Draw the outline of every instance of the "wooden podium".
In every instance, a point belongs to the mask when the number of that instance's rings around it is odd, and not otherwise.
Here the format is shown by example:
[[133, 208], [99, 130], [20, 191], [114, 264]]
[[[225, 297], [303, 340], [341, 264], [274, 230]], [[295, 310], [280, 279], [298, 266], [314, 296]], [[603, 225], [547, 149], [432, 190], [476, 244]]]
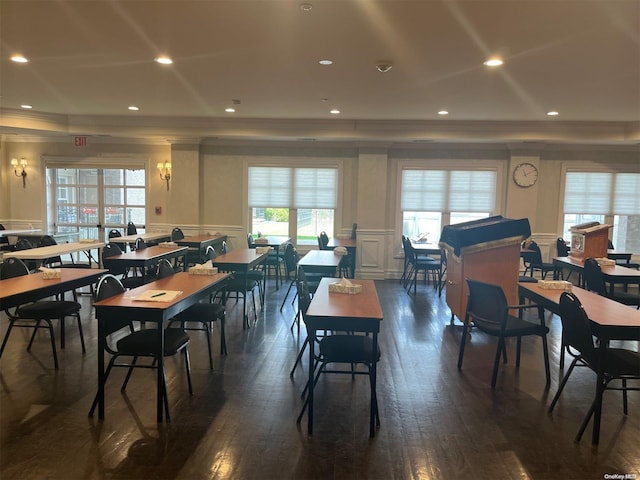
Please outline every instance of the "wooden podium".
[[612, 225], [604, 224], [600, 224], [596, 221], [591, 223], [576, 225], [570, 228], [571, 236], [571, 247], [569, 256], [578, 260], [583, 261], [587, 258], [600, 258], [607, 257], [608, 243], [608, 232]]
[[517, 285], [519, 277], [520, 259], [520, 243], [531, 235], [528, 219], [510, 220], [497, 215], [486, 219], [448, 226], [444, 227], [439, 245], [446, 250], [447, 264], [446, 301], [452, 313], [452, 317], [457, 316], [459, 320], [464, 321], [469, 293], [466, 279], [468, 278], [501, 286], [509, 304], [517, 305]]

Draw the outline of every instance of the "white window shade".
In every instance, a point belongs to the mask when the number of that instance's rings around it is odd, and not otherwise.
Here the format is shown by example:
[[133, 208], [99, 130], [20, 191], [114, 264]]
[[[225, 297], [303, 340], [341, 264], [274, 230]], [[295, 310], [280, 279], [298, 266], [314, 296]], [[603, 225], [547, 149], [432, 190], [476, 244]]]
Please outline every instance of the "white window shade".
[[450, 171], [449, 194], [449, 211], [454, 212], [493, 212], [495, 208], [496, 182], [496, 173], [492, 171]]
[[250, 167], [248, 173], [248, 201], [249, 207], [262, 207], [285, 208], [289, 207], [291, 203], [292, 177], [292, 169], [284, 167]]
[[403, 170], [402, 175], [401, 210], [406, 211], [444, 211], [447, 187], [447, 176], [445, 171], [431, 170]]
[[615, 189], [613, 201], [613, 214], [618, 215], [640, 215], [640, 174], [630, 173], [622, 173], [615, 176]]
[[612, 186], [613, 174], [604, 172], [567, 172], [566, 177], [564, 205], [564, 214], [609, 214], [611, 209], [610, 204], [612, 196]]
[[402, 172], [401, 210], [405, 211], [466, 212], [493, 212], [495, 208], [497, 173], [492, 170], [415, 170], [407, 169]]
[[333, 168], [295, 168], [295, 185], [294, 208], [336, 209], [337, 199], [337, 169]]

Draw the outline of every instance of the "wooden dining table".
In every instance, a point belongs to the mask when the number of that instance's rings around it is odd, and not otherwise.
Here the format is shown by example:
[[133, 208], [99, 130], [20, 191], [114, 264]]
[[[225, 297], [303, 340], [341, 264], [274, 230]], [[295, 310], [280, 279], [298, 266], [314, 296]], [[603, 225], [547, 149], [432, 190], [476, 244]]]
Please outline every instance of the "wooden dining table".
[[[571, 290], [580, 301], [591, 323], [592, 333], [599, 339], [598, 348], [602, 350], [608, 348], [610, 340], [640, 340], [640, 311], [628, 306], [575, 286]], [[525, 298], [550, 311], [559, 316], [559, 301], [563, 290], [543, 289], [537, 283], [519, 282], [518, 287], [520, 299]], [[601, 422], [603, 384], [604, 372], [601, 361], [597, 371], [597, 379], [592, 437], [592, 445], [598, 445]]]
[[313, 427], [314, 399], [314, 348], [316, 344], [316, 331], [338, 331], [361, 332], [372, 334], [373, 343], [371, 365], [372, 370], [371, 379], [372, 385], [370, 403], [370, 437], [374, 436], [375, 430], [376, 404], [376, 389], [378, 346], [378, 336], [383, 316], [374, 281], [362, 279], [352, 279], [352, 283], [362, 285], [362, 291], [356, 294], [334, 293], [329, 291], [329, 285], [337, 280], [334, 278], [323, 278], [320, 283], [315, 293], [304, 318], [309, 338], [308, 391], [307, 422], [308, 434], [312, 435]]
[[[23, 250], [7, 252], [3, 253], [5, 258], [17, 258], [23, 260], [34, 260], [42, 263], [43, 260], [69, 254], [84, 252], [89, 260], [90, 264], [94, 262], [100, 267], [100, 251], [105, 245], [105, 243], [97, 240], [89, 240], [87, 241], [82, 241], [39, 247]], [[98, 251], [98, 255], [94, 258], [91, 252], [94, 249]]]
[[180, 246], [185, 246], [193, 250], [198, 258], [200, 263], [206, 261], [205, 257], [205, 253], [208, 246], [213, 246], [214, 248], [219, 245], [228, 238], [226, 235], [216, 235], [204, 234], [202, 235], [189, 236], [175, 241], [173, 242]]
[[[640, 284], [640, 270], [635, 269], [619, 265], [601, 265], [601, 269], [605, 282], [609, 284], [610, 295], [613, 295], [615, 284], [622, 284], [626, 285], [633, 284]], [[576, 271], [582, 277], [582, 273], [584, 269], [584, 261], [574, 258], [570, 257], [557, 257], [553, 258], [554, 272], [554, 279], [557, 279], [559, 276], [558, 272], [565, 268], [572, 271]]]
[[187, 247], [173, 246], [162, 246], [156, 245], [120, 254], [107, 257], [103, 259], [104, 267], [108, 268], [115, 271], [124, 272], [133, 269], [138, 269], [142, 271], [146, 271], [151, 267], [158, 264], [160, 260], [165, 259], [169, 260], [185, 256], [188, 249]]
[[338, 247], [342, 247], [346, 248], [348, 253], [353, 260], [350, 266], [350, 272], [349, 274], [351, 278], [355, 277], [357, 246], [357, 239], [347, 238], [330, 238], [327, 244], [327, 248], [334, 249]]
[[[164, 330], [168, 321], [179, 313], [198, 302], [207, 298], [230, 276], [224, 272], [212, 275], [193, 275], [185, 272], [181, 272], [169, 277], [154, 281], [95, 303], [95, 314], [98, 324], [98, 413], [100, 420], [105, 418], [105, 360], [104, 355], [106, 344], [105, 334], [105, 322], [127, 319], [138, 321], [155, 323], [161, 333], [158, 337], [158, 352], [164, 351]], [[157, 373], [157, 423], [162, 422], [164, 409], [163, 380], [164, 360], [163, 356], [159, 354]], [[177, 297], [168, 302], [142, 301], [134, 299], [148, 290], [181, 291]]]
[[343, 257], [335, 254], [333, 250], [309, 250], [298, 262], [298, 266], [302, 268], [306, 274], [310, 273], [315, 274], [319, 274], [335, 278], [338, 268]]

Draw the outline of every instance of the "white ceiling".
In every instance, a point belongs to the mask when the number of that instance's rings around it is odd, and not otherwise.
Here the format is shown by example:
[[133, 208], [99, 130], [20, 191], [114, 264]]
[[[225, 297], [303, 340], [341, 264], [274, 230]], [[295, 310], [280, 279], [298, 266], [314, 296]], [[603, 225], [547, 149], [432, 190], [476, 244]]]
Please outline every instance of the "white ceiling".
[[[131, 0], [125, 1], [105, 0], [0, 0], [0, 134], [92, 134], [119, 137], [178, 138], [294, 139], [307, 138], [338, 141], [553, 141], [640, 144], [640, 0], [415, 0], [309, 0], [312, 10], [302, 11], [300, 0]], [[503, 57], [505, 65], [491, 69], [482, 64], [489, 56]], [[163, 53], [173, 57], [173, 66], [161, 66], [152, 60]], [[29, 58], [28, 64], [16, 64], [8, 59], [17, 52]], [[394, 66], [387, 74], [376, 71], [375, 64], [386, 61]], [[238, 99], [234, 115], [223, 111]], [[317, 61], [329, 58], [335, 63], [323, 67]], [[27, 102], [34, 108], [27, 113], [19, 107]], [[126, 110], [129, 104], [141, 107], [137, 113]], [[332, 107], [341, 110], [340, 116], [328, 113]], [[444, 118], [436, 112], [445, 109], [451, 113]], [[551, 109], [560, 112], [557, 117], [546, 116]]]

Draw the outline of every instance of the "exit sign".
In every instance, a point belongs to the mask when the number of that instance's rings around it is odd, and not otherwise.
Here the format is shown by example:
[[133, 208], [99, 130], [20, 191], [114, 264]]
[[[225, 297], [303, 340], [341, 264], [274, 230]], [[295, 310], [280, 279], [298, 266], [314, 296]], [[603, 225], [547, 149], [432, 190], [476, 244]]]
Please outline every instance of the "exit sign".
[[87, 137], [85, 136], [75, 136], [74, 139], [74, 146], [78, 147], [82, 147], [87, 146]]

